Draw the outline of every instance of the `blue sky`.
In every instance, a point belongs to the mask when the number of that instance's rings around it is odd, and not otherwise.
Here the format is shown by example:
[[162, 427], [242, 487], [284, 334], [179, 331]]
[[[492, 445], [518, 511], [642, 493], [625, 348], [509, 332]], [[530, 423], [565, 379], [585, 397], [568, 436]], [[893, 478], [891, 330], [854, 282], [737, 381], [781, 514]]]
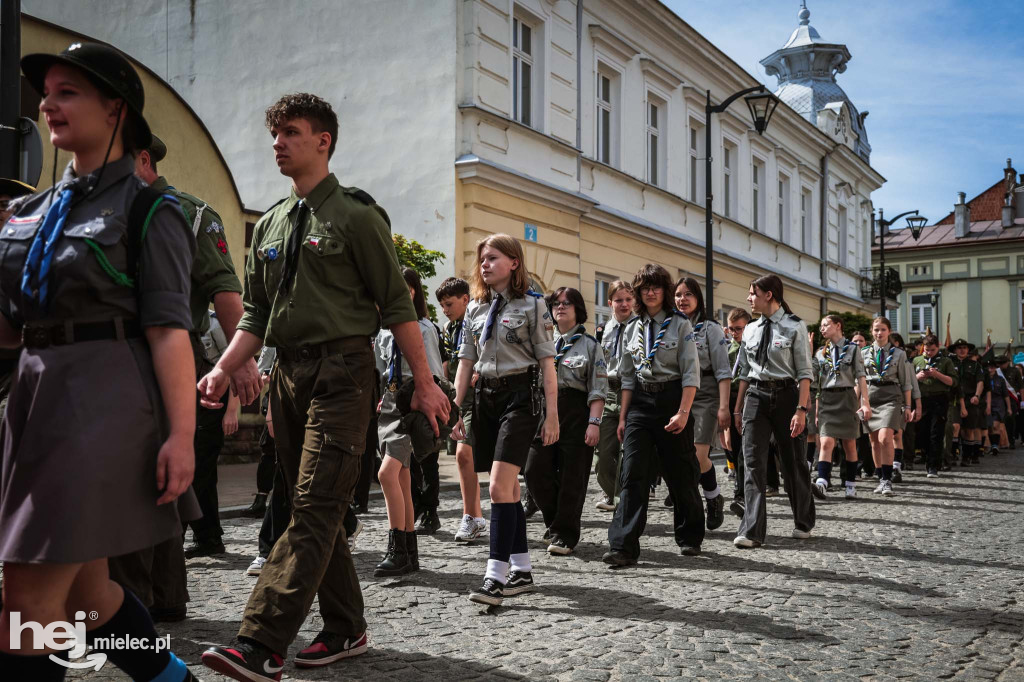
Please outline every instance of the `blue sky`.
[[[810, 22], [826, 42], [846, 43], [852, 55], [847, 70], [836, 79], [860, 111], [870, 111], [865, 124], [872, 149], [871, 163], [888, 181], [872, 198], [889, 216], [916, 208], [933, 223], [951, 211], [958, 190], [972, 197], [998, 181], [1009, 156], [1018, 172], [1024, 172], [1024, 0], [808, 0]], [[768, 78], [758, 61], [783, 45], [798, 24], [799, 0], [662, 0], [668, 6], [758, 80], [776, 89], [776, 77]]]

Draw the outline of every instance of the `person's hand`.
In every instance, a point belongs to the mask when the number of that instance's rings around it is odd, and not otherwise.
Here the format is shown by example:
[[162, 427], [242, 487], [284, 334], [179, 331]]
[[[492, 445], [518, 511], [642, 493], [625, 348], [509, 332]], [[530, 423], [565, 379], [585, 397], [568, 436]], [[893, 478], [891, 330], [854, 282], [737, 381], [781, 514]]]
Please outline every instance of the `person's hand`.
[[432, 379], [428, 382], [416, 382], [411, 403], [412, 410], [419, 411], [426, 415], [435, 436], [439, 436], [438, 418], [442, 423], [448, 421], [450, 413], [450, 405], [449, 398]]
[[231, 375], [231, 385], [232, 393], [239, 398], [241, 405], [248, 405], [258, 398], [262, 389], [262, 383], [256, 362], [251, 358]]
[[545, 447], [553, 444], [559, 440], [559, 425], [557, 413], [553, 412], [549, 412], [542, 427], [541, 434], [542, 442]]
[[261, 375], [261, 380], [263, 388], [264, 387], [268, 386], [270, 383], [270, 374], [269, 372]]
[[193, 446], [193, 437], [185, 435], [178, 435], [172, 434], [163, 444], [159, 451], [157, 461], [157, 478], [156, 482], [157, 490], [163, 492], [157, 501], [157, 505], [172, 502], [187, 490], [193, 478], [195, 461]]
[[464, 440], [466, 436], [465, 431], [465, 427], [464, 422], [461, 415], [457, 423], [450, 434], [450, 438], [455, 441]]
[[802, 410], [797, 410], [792, 419], [791, 420], [790, 428], [791, 432], [791, 437], [796, 438], [803, 432], [806, 426], [806, 413]]
[[590, 447], [594, 447], [598, 444], [600, 437], [600, 429], [599, 425], [589, 424], [586, 430], [585, 437], [585, 444]]
[[229, 404], [229, 409], [226, 411], [222, 421], [222, 428], [225, 436], [229, 436], [235, 434], [238, 430], [238, 414], [237, 409], [231, 409]]
[[220, 400], [228, 388], [230, 383], [230, 379], [228, 375], [218, 367], [214, 367], [209, 373], [201, 378], [197, 384], [197, 388], [200, 394], [200, 403], [202, 407], [209, 409], [218, 409], [224, 405]]
[[733, 421], [736, 429], [740, 435], [742, 435], [743, 429], [742, 411], [739, 411], [733, 414]]
[[471, 387], [475, 387], [480, 377], [480, 375], [478, 372], [474, 372], [471, 379]]
[[668, 424], [664, 427], [667, 432], [675, 434], [683, 431], [684, 430], [689, 419], [690, 414], [688, 410], [684, 412], [678, 412], [672, 416]]
[[617, 438], [621, 445], [624, 440], [625, 431], [626, 425], [625, 418], [619, 421], [616, 432]]
[[922, 371], [917, 372], [916, 376], [919, 381], [921, 381], [927, 379], [928, 377], [927, 371], [922, 370]]
[[861, 409], [863, 416], [863, 421], [867, 422], [867, 421], [871, 419], [873, 412], [869, 404], [864, 404]]
[[728, 407], [720, 407], [717, 414], [718, 425], [720, 430], [724, 432], [729, 430], [730, 424], [731, 426], [730, 413]]
[[961, 418], [966, 418], [968, 414], [968, 412], [965, 404], [961, 402], [960, 409], [960, 414]]
[[978, 396], [975, 395], [970, 398], [970, 403], [973, 405], [977, 405], [979, 404], [979, 400]]

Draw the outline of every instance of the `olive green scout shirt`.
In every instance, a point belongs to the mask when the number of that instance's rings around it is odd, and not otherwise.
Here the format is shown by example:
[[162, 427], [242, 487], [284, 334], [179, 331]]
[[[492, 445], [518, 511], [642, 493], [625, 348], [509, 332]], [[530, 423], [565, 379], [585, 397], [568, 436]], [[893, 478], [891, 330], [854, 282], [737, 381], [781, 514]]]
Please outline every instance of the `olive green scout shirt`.
[[331, 173], [313, 189], [304, 200], [310, 210], [303, 229], [304, 236], [292, 286], [285, 295], [279, 291], [286, 255], [286, 244], [291, 232], [300, 199], [293, 190], [288, 198], [271, 208], [256, 225], [245, 274], [244, 313], [238, 327], [264, 339], [267, 345], [288, 349], [319, 344], [349, 336], [372, 336], [378, 329], [378, 306], [381, 326], [388, 327], [417, 319], [408, 288], [401, 274], [385, 212], [359, 190], [342, 187]]
[[[913, 359], [913, 365], [915, 373], [930, 367], [949, 377], [953, 378], [954, 382], [951, 387], [934, 378], [927, 378], [919, 381], [920, 392], [922, 396], [934, 395], [948, 393], [950, 389], [956, 387], [958, 380], [955, 364], [949, 357], [939, 354], [930, 359], [921, 354]], [[975, 383], [971, 390], [977, 387]]]
[[196, 250], [191, 273], [191, 285], [190, 306], [194, 330], [204, 335], [210, 327], [208, 314], [209, 306], [217, 293], [226, 292], [242, 293], [242, 286], [235, 272], [228, 248], [225, 231], [221, 217], [203, 201], [169, 185], [165, 177], [161, 176], [151, 185], [156, 190], [170, 194], [178, 199], [187, 221], [195, 236]]

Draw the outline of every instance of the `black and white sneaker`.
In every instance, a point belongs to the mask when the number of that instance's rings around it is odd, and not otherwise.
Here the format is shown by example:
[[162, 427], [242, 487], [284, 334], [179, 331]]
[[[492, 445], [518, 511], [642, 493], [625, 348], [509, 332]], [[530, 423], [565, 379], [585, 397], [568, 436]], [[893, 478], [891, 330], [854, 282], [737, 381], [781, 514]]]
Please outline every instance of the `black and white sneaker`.
[[550, 554], [566, 556], [572, 553], [572, 548], [569, 547], [565, 541], [560, 538], [555, 536], [547, 548], [547, 550]]
[[940, 475], [939, 474], [937, 470], [933, 468], [928, 468], [926, 477], [929, 478], [936, 478]]
[[284, 665], [283, 657], [273, 652], [268, 648], [252, 640], [239, 639], [233, 647], [212, 646], [202, 654], [201, 659], [204, 665], [213, 670], [234, 680], [254, 682], [279, 682]]
[[470, 601], [477, 603], [493, 606], [499, 606], [503, 603], [504, 585], [490, 578], [485, 578], [483, 585], [472, 592], [469, 597]]
[[310, 645], [295, 655], [294, 662], [297, 667], [308, 668], [324, 666], [346, 658], [366, 653], [368, 641], [366, 633], [350, 637], [322, 631], [316, 637]]
[[535, 587], [531, 572], [512, 569], [508, 575], [506, 584], [503, 590], [503, 596], [514, 596], [533, 591]]

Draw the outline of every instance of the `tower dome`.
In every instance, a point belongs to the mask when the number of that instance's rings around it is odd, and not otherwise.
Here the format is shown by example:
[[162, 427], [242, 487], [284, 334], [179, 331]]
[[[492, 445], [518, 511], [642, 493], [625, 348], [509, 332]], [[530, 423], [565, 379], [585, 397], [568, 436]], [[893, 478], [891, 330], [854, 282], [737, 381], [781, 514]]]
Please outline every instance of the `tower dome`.
[[774, 94], [807, 120], [820, 128], [825, 128], [828, 121], [834, 120], [836, 125], [830, 127], [828, 133], [838, 138], [845, 121], [844, 109], [848, 109], [849, 125], [852, 136], [841, 137], [864, 161], [869, 162], [871, 149], [864, 125], [868, 112], [860, 113], [836, 80], [836, 75], [844, 72], [851, 55], [846, 45], [826, 42], [815, 28], [810, 25], [810, 13], [804, 0], [798, 15], [799, 24], [785, 45], [761, 61], [768, 75], [778, 77], [778, 87]]

